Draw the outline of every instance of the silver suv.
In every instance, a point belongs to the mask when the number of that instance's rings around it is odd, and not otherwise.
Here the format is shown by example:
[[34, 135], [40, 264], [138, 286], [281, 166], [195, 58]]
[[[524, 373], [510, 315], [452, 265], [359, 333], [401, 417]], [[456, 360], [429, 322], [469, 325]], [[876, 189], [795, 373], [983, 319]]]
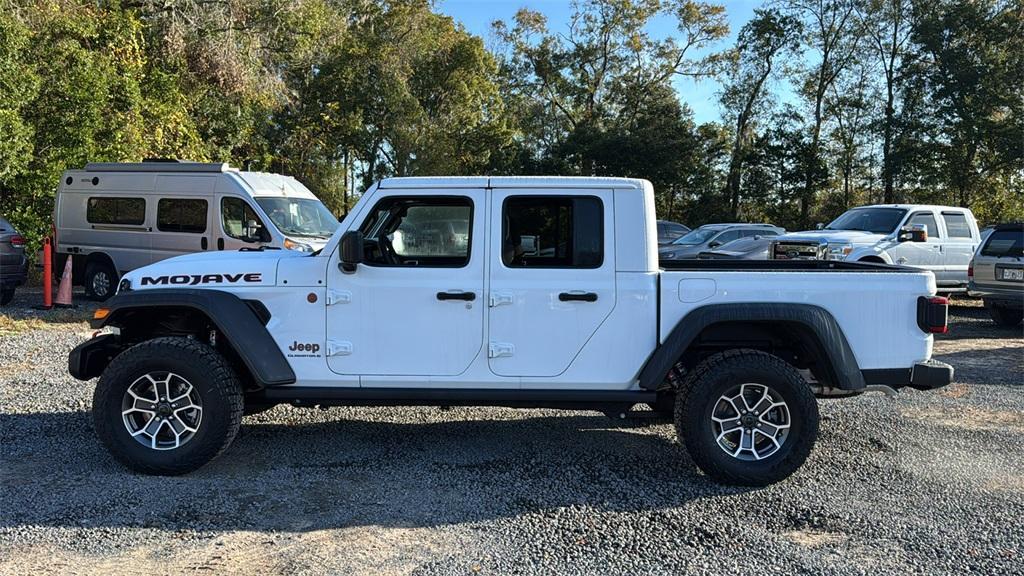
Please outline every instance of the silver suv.
[[970, 293], [982, 296], [985, 306], [996, 324], [1009, 327], [1018, 325], [1024, 316], [1024, 244], [1024, 224], [1019, 223], [997, 225], [974, 256], [969, 267]]

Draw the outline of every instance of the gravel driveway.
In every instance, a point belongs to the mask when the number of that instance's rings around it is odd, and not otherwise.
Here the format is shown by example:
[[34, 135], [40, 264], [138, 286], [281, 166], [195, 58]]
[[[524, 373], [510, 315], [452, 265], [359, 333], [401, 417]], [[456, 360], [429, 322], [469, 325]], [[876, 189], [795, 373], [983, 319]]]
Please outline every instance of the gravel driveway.
[[66, 353], [90, 333], [81, 319], [90, 308], [60, 313], [56, 323], [41, 323], [27, 308], [39, 296], [22, 293], [0, 321], [0, 573], [444, 574], [590, 573], [613, 574], [795, 574], [1021, 573], [1024, 557], [1024, 339], [1021, 329], [997, 329], [974, 302], [952, 308], [952, 333], [936, 342], [937, 358], [956, 366], [956, 384], [936, 393], [904, 392], [895, 400], [876, 395], [822, 402], [821, 437], [807, 464], [787, 482], [759, 490], [720, 487], [701, 477], [676, 441], [670, 424], [616, 423], [598, 414], [548, 410], [397, 408], [301, 410], [283, 406], [245, 420], [239, 437], [224, 456], [196, 473], [175, 479], [132, 475], [112, 460], [94, 438], [89, 412], [92, 386], [67, 376]]

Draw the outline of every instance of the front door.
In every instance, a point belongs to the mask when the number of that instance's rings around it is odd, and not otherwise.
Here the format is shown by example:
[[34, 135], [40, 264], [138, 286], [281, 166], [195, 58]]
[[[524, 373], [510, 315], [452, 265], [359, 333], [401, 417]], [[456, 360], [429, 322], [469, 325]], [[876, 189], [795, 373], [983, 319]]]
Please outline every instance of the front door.
[[488, 356], [491, 372], [500, 376], [541, 377], [557, 376], [566, 370], [614, 307], [616, 299], [613, 206], [613, 193], [608, 190], [569, 190], [556, 193], [533, 190], [493, 190], [489, 234], [491, 240]]
[[365, 257], [353, 273], [344, 273], [337, 267], [339, 254], [334, 255], [328, 270], [327, 312], [327, 359], [332, 371], [343, 374], [393, 376], [451, 377], [465, 372], [483, 349], [485, 233], [484, 189], [459, 189], [449, 192], [389, 189], [377, 192], [368, 210], [356, 217], [356, 225], [364, 237]]
[[908, 241], [898, 243], [888, 250], [890, 256], [894, 264], [910, 266], [932, 271], [938, 280], [941, 274], [941, 256], [942, 238], [933, 211], [920, 211], [910, 215], [901, 227], [908, 225], [925, 225], [927, 232], [927, 242], [914, 242]]

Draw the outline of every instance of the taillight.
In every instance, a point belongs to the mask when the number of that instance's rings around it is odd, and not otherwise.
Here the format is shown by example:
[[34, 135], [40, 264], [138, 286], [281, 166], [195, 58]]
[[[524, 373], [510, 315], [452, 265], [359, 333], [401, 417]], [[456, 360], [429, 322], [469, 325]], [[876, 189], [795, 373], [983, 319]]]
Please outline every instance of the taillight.
[[24, 246], [26, 242], [24, 237], [20, 235], [13, 235], [10, 240], [10, 244], [13, 246]]
[[967, 275], [969, 280], [973, 280], [974, 274], [974, 263], [973, 258], [969, 263], [967, 271]]
[[948, 332], [948, 299], [944, 297], [925, 297], [923, 296], [918, 298], [917, 317], [918, 325], [925, 333], [940, 334], [944, 334]]

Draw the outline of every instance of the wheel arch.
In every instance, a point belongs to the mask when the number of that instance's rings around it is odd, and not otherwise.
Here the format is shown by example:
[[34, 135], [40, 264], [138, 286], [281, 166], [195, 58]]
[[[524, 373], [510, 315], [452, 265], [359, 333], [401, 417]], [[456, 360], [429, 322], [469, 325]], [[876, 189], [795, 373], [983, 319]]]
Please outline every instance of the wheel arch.
[[847, 256], [845, 260], [851, 262], [863, 262], [880, 263], [892, 265], [893, 261], [886, 251], [873, 248], [862, 248], [854, 250], [851, 254]]
[[[123, 292], [116, 295], [102, 307], [109, 311], [104, 318], [92, 321], [92, 328], [117, 327], [121, 331], [115, 352], [138, 342], [169, 334], [188, 335], [202, 334], [206, 327], [216, 328], [218, 334], [217, 345], [238, 361], [238, 368], [244, 372], [257, 387], [269, 387], [295, 383], [295, 373], [265, 326], [271, 315], [259, 301], [245, 301], [231, 293], [215, 290], [181, 289], [155, 289], [142, 291]], [[103, 344], [98, 343], [90, 347], [94, 339], [84, 343], [74, 350], [69, 358], [69, 369], [74, 377], [85, 380], [98, 375], [112, 359], [110, 352], [113, 346], [109, 339]], [[96, 355], [95, 348], [104, 348], [107, 352]], [[83, 358], [91, 359], [83, 363]]]
[[862, 390], [866, 385], [850, 345], [834, 317], [823, 307], [806, 304], [752, 303], [733, 303], [704, 306], [691, 311], [678, 322], [666, 339], [648, 360], [640, 372], [639, 383], [642, 389], [656, 390], [662, 386], [673, 366], [680, 362], [692, 367], [711, 354], [731, 348], [751, 348], [790, 355], [783, 360], [810, 370], [822, 384], [845, 390]]

